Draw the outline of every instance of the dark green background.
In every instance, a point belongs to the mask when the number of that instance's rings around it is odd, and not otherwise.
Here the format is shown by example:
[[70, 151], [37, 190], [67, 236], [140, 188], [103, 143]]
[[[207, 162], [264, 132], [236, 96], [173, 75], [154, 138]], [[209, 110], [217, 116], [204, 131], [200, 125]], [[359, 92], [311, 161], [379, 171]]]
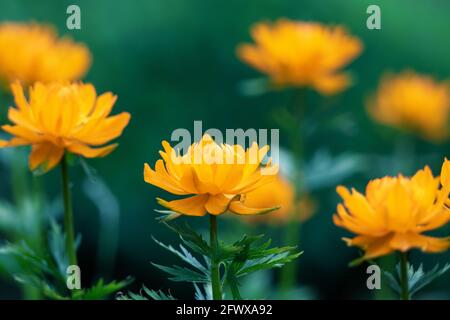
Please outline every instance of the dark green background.
[[[448, 155], [448, 143], [436, 145], [420, 140], [415, 141], [415, 155], [406, 165], [393, 168], [396, 141], [403, 138], [397, 132], [375, 124], [368, 118], [364, 108], [364, 100], [375, 87], [381, 74], [386, 70], [399, 71], [409, 67], [445, 80], [450, 75], [450, 1], [424, 1], [415, 0], [377, 1], [355, 0], [336, 1], [238, 0], [216, 1], [199, 0], [95, 1], [34, 1], [0, 0], [0, 21], [35, 21], [53, 23], [59, 31], [87, 44], [93, 54], [93, 65], [85, 80], [94, 83], [98, 92], [111, 91], [119, 96], [114, 112], [127, 111], [132, 115], [131, 122], [119, 140], [120, 146], [110, 157], [89, 161], [117, 197], [121, 207], [119, 248], [114, 271], [115, 278], [131, 275], [137, 277], [131, 288], [137, 290], [143, 282], [152, 289], [169, 289], [177, 297], [191, 297], [191, 287], [168, 282], [163, 274], [150, 265], [151, 260], [162, 264], [174, 262], [174, 258], [162, 251], [151, 239], [151, 235], [176, 244], [176, 237], [155, 221], [156, 196], [169, 197], [164, 192], [144, 183], [142, 175], [144, 161], [154, 165], [161, 140], [169, 138], [175, 128], [193, 129], [193, 120], [203, 120], [203, 128], [274, 128], [270, 115], [288, 100], [288, 92], [271, 93], [256, 97], [246, 97], [239, 93], [238, 86], [242, 80], [255, 77], [257, 73], [236, 58], [235, 49], [238, 44], [250, 40], [249, 27], [260, 20], [272, 20], [282, 17], [328, 23], [343, 24], [365, 44], [363, 54], [349, 67], [357, 80], [355, 86], [336, 97], [326, 99], [310, 93], [308, 111], [316, 129], [307, 139], [308, 160], [317, 149], [327, 149], [334, 157], [344, 153], [363, 155], [359, 164], [362, 168], [340, 183], [362, 189], [369, 178], [397, 172], [398, 167], [407, 175], [429, 163], [436, 175], [444, 156]], [[304, 226], [301, 248], [306, 253], [299, 259], [300, 269], [299, 283], [312, 289], [312, 298], [369, 298], [371, 294], [365, 287], [365, 268], [347, 268], [346, 264], [357, 255], [357, 250], [347, 248], [340, 238], [348, 234], [332, 225], [331, 218], [338, 200], [333, 185], [322, 188], [313, 194], [320, 206], [316, 216]], [[84, 281], [88, 282], [105, 271], [94, 269], [98, 236], [98, 214], [94, 205], [80, 190], [85, 176], [81, 166], [71, 168], [74, 185], [76, 230], [84, 235], [80, 253]], [[367, 30], [366, 25], [366, 7], [371, 4], [379, 4], [382, 11], [382, 30]], [[79, 4], [82, 15], [82, 30], [66, 30], [66, 9], [69, 4]], [[449, 297], [450, 279], [448, 275], [424, 292], [426, 297]], [[44, 177], [49, 197], [59, 197], [59, 172], [55, 170]], [[11, 282], [1, 279], [0, 296], [18, 298], [19, 292]], [[425, 260], [429, 268], [434, 261], [447, 262], [450, 255], [446, 254], [429, 256], [414, 253], [415, 262]], [[1, 191], [8, 197], [8, 168], [0, 167]], [[201, 228], [205, 219], [189, 219]], [[281, 143], [286, 146], [288, 137], [282, 131]], [[226, 233], [230, 222], [223, 222], [222, 232]], [[277, 238], [283, 230], [269, 232]]]

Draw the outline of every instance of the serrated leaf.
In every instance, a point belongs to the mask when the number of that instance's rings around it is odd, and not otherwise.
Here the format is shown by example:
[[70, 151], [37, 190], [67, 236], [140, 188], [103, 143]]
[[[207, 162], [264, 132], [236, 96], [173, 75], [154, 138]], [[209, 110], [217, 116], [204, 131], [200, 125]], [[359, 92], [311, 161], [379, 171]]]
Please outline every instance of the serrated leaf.
[[73, 291], [72, 295], [72, 299], [77, 300], [101, 300], [106, 298], [122, 289], [131, 283], [134, 280], [130, 277], [126, 279], [121, 281], [112, 281], [106, 284], [103, 279], [99, 279], [91, 288]]
[[213, 299], [212, 294], [212, 289], [210, 284], [209, 283], [205, 284], [203, 284], [203, 289], [196, 283], [194, 283], [195, 295], [195, 299], [198, 300], [211, 300]]
[[[415, 271], [413, 265], [408, 263], [407, 271], [409, 292], [410, 298], [420, 290], [446, 272], [450, 269], [450, 264], [446, 264], [443, 268], [439, 268], [439, 264], [435, 265], [430, 271], [426, 272], [425, 273], [422, 263]], [[400, 264], [397, 264], [395, 270], [395, 275], [386, 271], [383, 273], [388, 281], [389, 286], [398, 294], [402, 293], [401, 292], [401, 287]]]
[[155, 242], [163, 248], [173, 253], [181, 259], [187, 263], [200, 271], [205, 274], [209, 273], [208, 272], [208, 271], [193, 255], [180, 244], [179, 246], [181, 251], [181, 252], [177, 250], [170, 245], [166, 245], [152, 237]]
[[168, 222], [177, 218], [181, 216], [181, 214], [173, 211], [167, 210], [154, 210], [157, 212], [161, 214], [162, 214], [162, 216], [155, 218], [158, 220], [162, 222]]
[[173, 223], [171, 224], [164, 222], [164, 224], [179, 235], [184, 244], [192, 249], [198, 253], [206, 256], [210, 256], [210, 247], [208, 243], [203, 239], [203, 237], [194, 230], [186, 223], [183, 225]]
[[411, 296], [445, 273], [450, 269], [450, 264], [446, 264], [443, 268], [439, 268], [439, 264], [437, 264], [431, 270], [427, 272], [423, 272], [422, 264], [419, 268], [415, 273], [415, 277], [411, 277], [409, 281], [410, 294]]
[[150, 298], [154, 300], [176, 300], [170, 293], [166, 294], [162, 290], [156, 291], [149, 289], [145, 286], [144, 285], [139, 294], [138, 294], [131, 292], [127, 292], [127, 294], [120, 293], [116, 296], [116, 300], [149, 300], [149, 297]]
[[210, 282], [209, 278], [205, 275], [187, 268], [178, 266], [169, 267], [160, 265], [152, 262], [152, 265], [165, 272], [172, 276], [168, 279], [177, 282]]

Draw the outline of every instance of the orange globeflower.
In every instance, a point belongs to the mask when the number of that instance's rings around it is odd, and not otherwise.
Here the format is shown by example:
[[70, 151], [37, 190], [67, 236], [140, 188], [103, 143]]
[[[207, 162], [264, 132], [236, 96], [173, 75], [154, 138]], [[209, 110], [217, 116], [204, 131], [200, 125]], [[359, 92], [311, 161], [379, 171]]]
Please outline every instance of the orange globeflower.
[[45, 172], [55, 167], [60, 162], [65, 150], [88, 158], [104, 157], [116, 148], [117, 144], [102, 146], [121, 135], [130, 120], [130, 114], [125, 112], [114, 116], [108, 117], [117, 98], [110, 92], [97, 96], [94, 86], [90, 84], [75, 83], [71, 84], [55, 82], [47, 84], [35, 83], [29, 90], [29, 100], [25, 97], [22, 86], [17, 82], [10, 86], [17, 106], [9, 109], [8, 116], [13, 125], [3, 125], [2, 130], [14, 136], [10, 141], [0, 141], [0, 147], [6, 147], [26, 145], [31, 145], [32, 149], [29, 160], [30, 169], [33, 170], [42, 165]]
[[386, 177], [369, 181], [364, 195], [355, 190], [350, 191], [344, 187], [340, 186], [336, 189], [344, 202], [337, 206], [337, 213], [332, 217], [335, 224], [358, 235], [352, 239], [343, 238], [349, 246], [356, 246], [361, 248], [366, 252], [362, 259], [370, 259], [389, 254], [394, 251], [406, 252], [414, 248], [418, 248], [425, 252], [432, 253], [446, 251], [450, 246], [450, 237], [444, 238], [438, 238], [422, 234], [425, 232], [434, 230], [446, 224], [450, 219], [449, 201], [450, 183], [450, 162], [446, 159], [442, 167], [440, 178], [435, 178], [428, 166], [416, 173], [411, 179], [400, 175], [396, 177]]
[[339, 71], [359, 55], [362, 50], [362, 44], [359, 39], [348, 34], [342, 26], [331, 27], [316, 23], [299, 22], [281, 19], [273, 23], [259, 23], [254, 26], [251, 31], [255, 44], [245, 44], [238, 47], [238, 55], [242, 60], [263, 73], [267, 74], [275, 86], [311, 87], [321, 93], [326, 95], [338, 93], [348, 87], [351, 81], [349, 75]]
[[64, 38], [58, 39], [57, 34], [54, 29], [47, 25], [42, 25], [34, 23], [24, 24], [11, 22], [0, 24], [0, 66], [0, 79], [4, 86], [11, 82], [18, 80], [25, 84], [32, 84], [37, 81], [45, 82], [56, 81], [68, 81], [80, 79], [87, 71], [91, 62], [91, 56], [89, 51], [83, 44], [75, 43], [69, 38]]
[[250, 207], [260, 208], [279, 206], [281, 207], [268, 215], [250, 216], [243, 221], [257, 223], [259, 222], [272, 224], [276, 225], [289, 223], [293, 220], [301, 221], [303, 222], [309, 219], [313, 214], [315, 210], [315, 205], [307, 195], [298, 201], [296, 201], [295, 188], [289, 181], [278, 175], [276, 180], [261, 187], [245, 195], [244, 204]]
[[[274, 180], [274, 175], [263, 175], [260, 166], [261, 162], [270, 148], [266, 146], [259, 148], [255, 142], [247, 151], [240, 145], [217, 144], [209, 135], [205, 134], [199, 142], [192, 144], [184, 155], [179, 154], [165, 141], [161, 142], [165, 151], [160, 151], [161, 158], [156, 163], [153, 171], [147, 163], [144, 167], [144, 180], [149, 183], [176, 195], [194, 195], [180, 200], [168, 201], [157, 198], [159, 204], [181, 215], [202, 216], [206, 214], [219, 215], [229, 211], [238, 214], [259, 214], [268, 212], [278, 208], [250, 208], [243, 203], [244, 195]], [[277, 168], [268, 163], [265, 168], [276, 172]]]
[[432, 77], [424, 75], [420, 75], [412, 71], [406, 71], [397, 75], [388, 74], [383, 77], [377, 92], [368, 102], [368, 110], [371, 116], [381, 123], [409, 130], [415, 131], [426, 138], [434, 140], [445, 138], [448, 134], [448, 126], [450, 107], [450, 86], [446, 83], [438, 83]]

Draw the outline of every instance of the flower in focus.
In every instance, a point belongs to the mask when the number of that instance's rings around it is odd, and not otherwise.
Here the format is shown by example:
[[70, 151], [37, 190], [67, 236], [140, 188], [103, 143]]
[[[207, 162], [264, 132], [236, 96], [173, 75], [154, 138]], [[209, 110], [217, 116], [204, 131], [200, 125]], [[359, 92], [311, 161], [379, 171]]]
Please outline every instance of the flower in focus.
[[104, 157], [116, 148], [117, 144], [105, 145], [110, 141], [120, 136], [130, 120], [130, 114], [125, 112], [114, 116], [108, 117], [117, 98], [110, 92], [97, 96], [94, 86], [90, 84], [74, 83], [73, 84], [56, 82], [45, 84], [37, 82], [29, 89], [29, 100], [25, 97], [22, 86], [17, 82], [10, 86], [15, 100], [16, 108], [11, 107], [8, 112], [8, 118], [14, 125], [3, 125], [2, 130], [14, 136], [10, 141], [0, 141], [0, 147], [7, 147], [27, 145], [31, 145], [32, 149], [29, 160], [30, 169], [34, 170], [41, 166], [45, 172], [55, 167], [60, 161], [65, 151], [80, 155], [87, 158]]
[[73, 42], [70, 38], [58, 38], [56, 32], [50, 26], [33, 23], [28, 24], [12, 23], [4, 23], [0, 25], [0, 53], [0, 78], [4, 85], [6, 85], [14, 81], [18, 80], [25, 84], [32, 84], [38, 81], [44, 82], [57, 81], [68, 81], [80, 79], [87, 71], [91, 62], [91, 56], [89, 50], [82, 44]]
[[279, 175], [274, 181], [246, 194], [244, 202], [246, 206], [258, 208], [281, 206], [280, 208], [267, 215], [247, 216], [244, 221], [252, 223], [266, 223], [276, 225], [285, 224], [295, 220], [303, 222], [309, 219], [315, 212], [315, 205], [311, 198], [307, 196], [302, 197], [299, 201], [296, 201], [295, 188], [289, 181]]
[[424, 75], [420, 75], [412, 71], [406, 71], [397, 75], [388, 74], [383, 77], [377, 92], [368, 102], [368, 110], [371, 116], [381, 123], [417, 132], [424, 137], [433, 140], [438, 140], [444, 138], [448, 135], [448, 126], [450, 106], [450, 86], [446, 83], [438, 83], [432, 77]]
[[[276, 175], [272, 174], [263, 175], [260, 165], [270, 147], [266, 146], [259, 148], [255, 142], [247, 151], [240, 145], [217, 144], [209, 135], [205, 134], [199, 142], [192, 144], [184, 155], [179, 154], [165, 141], [161, 142], [165, 151], [160, 151], [161, 158], [156, 163], [153, 171], [147, 163], [144, 167], [144, 180], [149, 183], [176, 195], [192, 195], [189, 197], [172, 201], [157, 199], [159, 204], [179, 214], [194, 216], [201, 216], [208, 214], [219, 215], [227, 211], [242, 215], [260, 214], [269, 212], [277, 208], [277, 206], [266, 208], [253, 208], [246, 206], [243, 201], [244, 195], [272, 181]], [[269, 163], [264, 167], [270, 171], [277, 168]]]
[[339, 71], [359, 55], [362, 50], [362, 44], [359, 39], [348, 34], [342, 26], [329, 27], [318, 23], [312, 23], [292, 21], [285, 19], [281, 19], [273, 23], [259, 23], [254, 26], [251, 31], [255, 44], [246, 44], [239, 46], [237, 52], [240, 59], [263, 73], [268, 75], [275, 86], [311, 87], [321, 93], [326, 95], [338, 93], [348, 87], [351, 81], [350, 76]]
[[400, 175], [396, 177], [386, 177], [370, 181], [366, 188], [366, 194], [364, 195], [355, 190], [350, 191], [344, 187], [340, 186], [336, 190], [343, 200], [343, 204], [337, 205], [337, 214], [333, 215], [333, 220], [336, 225], [346, 229], [358, 235], [352, 239], [344, 239], [349, 246], [357, 246], [365, 251], [364, 259], [370, 259], [389, 254], [394, 251], [406, 252], [414, 248], [420, 249], [424, 252], [432, 253], [446, 251], [450, 246], [450, 237], [440, 238], [424, 235], [424, 232], [431, 231], [445, 225], [450, 219], [449, 201], [450, 183], [450, 162], [446, 159], [442, 167], [440, 178], [435, 178], [428, 166], [416, 173], [411, 179]]

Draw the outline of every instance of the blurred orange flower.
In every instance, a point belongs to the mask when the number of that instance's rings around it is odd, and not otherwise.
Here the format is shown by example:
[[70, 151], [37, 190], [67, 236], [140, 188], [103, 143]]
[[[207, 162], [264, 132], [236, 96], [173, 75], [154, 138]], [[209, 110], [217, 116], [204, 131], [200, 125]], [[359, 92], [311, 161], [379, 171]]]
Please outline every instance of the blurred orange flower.
[[450, 237], [444, 238], [438, 238], [425, 235], [421, 233], [437, 229], [450, 221], [449, 199], [450, 185], [450, 162], [446, 159], [442, 167], [440, 178], [435, 178], [428, 166], [418, 172], [411, 178], [401, 176], [395, 177], [386, 177], [369, 181], [364, 195], [355, 190], [350, 191], [344, 187], [340, 186], [336, 189], [344, 202], [337, 206], [337, 213], [332, 217], [335, 224], [358, 235], [352, 239], [343, 238], [349, 246], [356, 246], [361, 248], [366, 252], [362, 259], [370, 259], [389, 254], [394, 251], [405, 252], [417, 247], [424, 252], [432, 253], [446, 251], [450, 246]]
[[448, 136], [448, 126], [450, 106], [450, 87], [448, 83], [438, 83], [432, 77], [424, 75], [420, 75], [412, 71], [406, 71], [396, 75], [388, 74], [383, 77], [377, 92], [368, 102], [368, 110], [371, 116], [381, 123], [409, 130], [414, 131], [426, 138], [433, 140], [438, 140]]
[[351, 81], [349, 75], [339, 71], [360, 54], [363, 46], [359, 39], [348, 34], [342, 26], [331, 27], [316, 23], [299, 22], [281, 19], [273, 23], [259, 23], [254, 26], [251, 31], [255, 44], [244, 44], [238, 47], [237, 53], [242, 60], [263, 73], [267, 74], [275, 86], [311, 87], [321, 93], [326, 95], [338, 93], [348, 87]]
[[309, 219], [314, 213], [316, 208], [314, 203], [311, 198], [306, 195], [296, 202], [295, 188], [289, 181], [278, 175], [276, 180], [261, 187], [245, 195], [244, 205], [257, 208], [280, 206], [280, 208], [269, 214], [263, 215], [245, 217], [247, 218], [243, 220], [252, 223], [266, 223], [276, 225], [285, 224], [291, 222], [292, 220], [305, 221]]
[[47, 25], [42, 25], [34, 23], [25, 24], [17, 23], [4, 23], [0, 25], [0, 53], [0, 79], [5, 87], [11, 82], [18, 80], [25, 84], [32, 84], [37, 81], [45, 82], [56, 81], [67, 81], [80, 79], [86, 73], [90, 66], [91, 60], [91, 55], [87, 47], [82, 44], [74, 43], [70, 38], [64, 38], [58, 39], [57, 34], [54, 29]]
[[[165, 141], [161, 142], [165, 151], [160, 151], [161, 158], [156, 163], [153, 171], [147, 163], [144, 168], [144, 180], [148, 183], [156, 186], [173, 194], [180, 195], [195, 195], [180, 200], [168, 201], [157, 198], [159, 204], [181, 215], [200, 216], [207, 214], [219, 215], [229, 211], [233, 213], [247, 215], [267, 213], [277, 208], [276, 204], [269, 208], [253, 208], [246, 206], [243, 201], [244, 195], [274, 180], [275, 175], [263, 175], [260, 166], [261, 162], [270, 148], [266, 146], [259, 148], [255, 142], [247, 151], [240, 145], [217, 144], [210, 136], [205, 134], [199, 142], [192, 144], [184, 155], [179, 154]], [[269, 163], [265, 165], [267, 169], [277, 169]]]
[[116, 148], [118, 144], [113, 144], [97, 148], [91, 148], [103, 145], [120, 136], [130, 120], [130, 114], [125, 112], [114, 116], [108, 117], [117, 98], [110, 92], [97, 96], [94, 86], [90, 84], [75, 83], [73, 84], [56, 82], [45, 84], [37, 82], [29, 89], [29, 100], [25, 97], [22, 86], [17, 82], [10, 86], [17, 106], [9, 109], [8, 116], [13, 125], [3, 125], [2, 130], [14, 136], [10, 141], [0, 141], [0, 147], [8, 147], [26, 145], [31, 145], [32, 149], [29, 160], [30, 169], [34, 170], [41, 165], [45, 172], [55, 167], [60, 162], [65, 150], [88, 158], [104, 157]]

